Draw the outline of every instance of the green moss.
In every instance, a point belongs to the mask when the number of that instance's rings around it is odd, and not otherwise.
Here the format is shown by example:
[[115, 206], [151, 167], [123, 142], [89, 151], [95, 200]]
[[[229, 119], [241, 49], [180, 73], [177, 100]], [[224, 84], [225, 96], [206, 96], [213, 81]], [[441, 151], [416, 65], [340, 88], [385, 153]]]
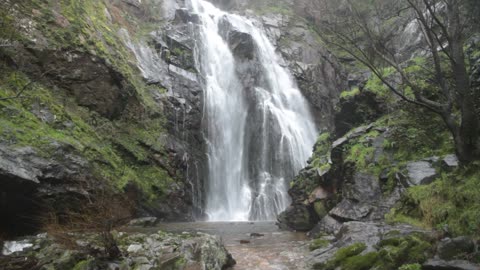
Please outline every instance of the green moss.
[[416, 263], [414, 264], [407, 264], [403, 265], [398, 269], [401, 270], [421, 270], [422, 268], [422, 266], [420, 264]]
[[324, 264], [320, 264], [314, 265], [315, 270], [316, 269], [325, 270], [333, 270], [335, 269], [343, 263], [349, 258], [358, 255], [363, 252], [366, 248], [366, 245], [362, 243], [356, 243], [349, 246], [341, 248], [337, 251], [332, 259], [328, 261]]
[[[377, 96], [385, 98], [388, 98], [392, 96], [392, 92], [390, 90], [377, 76], [373, 75], [372, 75], [367, 82], [366, 86], [365, 87], [366, 90], [376, 94]], [[395, 72], [394, 68], [390, 67], [383, 70], [382, 71], [382, 76], [386, 78], [393, 75]]]
[[342, 269], [343, 270], [366, 270], [371, 269], [371, 267], [375, 264], [378, 259], [379, 255], [377, 252], [371, 252], [364, 255], [359, 255], [347, 258], [345, 261], [341, 263]]
[[315, 145], [311, 163], [312, 167], [317, 168], [323, 171], [327, 171], [330, 167], [331, 164], [329, 164], [330, 156], [330, 150], [331, 144], [330, 133], [326, 132], [324, 132], [319, 136]]
[[321, 248], [327, 247], [329, 245], [329, 241], [324, 239], [320, 239], [322, 238], [318, 239], [315, 239], [310, 243], [309, 248], [312, 251]]
[[71, 270], [87, 270], [91, 268], [89, 268], [91, 261], [92, 260], [84, 260], [79, 262], [73, 267], [73, 269]]
[[[133, 123], [126, 121], [114, 123], [95, 115], [95, 119], [102, 121], [100, 130], [83, 120], [90, 119], [94, 113], [77, 106], [74, 100], [70, 100], [61, 93], [57, 93], [38, 83], [32, 83], [25, 74], [0, 67], [2, 71], [0, 78], [0, 98], [13, 97], [26, 86], [28, 86], [20, 98], [4, 100], [0, 100], [0, 141], [16, 147], [28, 146], [36, 149], [38, 154], [51, 159], [54, 154], [58, 143], [72, 146], [77, 154], [83, 155], [94, 166], [94, 173], [99, 177], [108, 180], [115, 186], [121, 189], [129, 182], [136, 183], [152, 200], [164, 196], [163, 192], [174, 182], [164, 169], [150, 164], [149, 159], [153, 150], [161, 154], [165, 148], [159, 138], [163, 131], [163, 119]], [[44, 122], [31, 111], [35, 106], [49, 112], [53, 115], [53, 120], [49, 122]], [[127, 150], [135, 159], [131, 160], [123, 149]], [[123, 145], [121, 150], [115, 145]]]
[[349, 99], [361, 93], [358, 87], [356, 87], [350, 90], [346, 90], [341, 93], [340, 98], [343, 99]]
[[345, 155], [345, 161], [354, 163], [356, 168], [361, 171], [367, 171], [377, 165], [372, 162], [373, 160], [375, 148], [372, 145], [372, 140], [379, 136], [380, 134], [378, 131], [374, 130], [362, 136], [358, 139], [351, 142], [345, 149], [346, 154]]
[[433, 255], [433, 250], [430, 242], [431, 240], [428, 236], [420, 233], [414, 233], [404, 237], [397, 237], [384, 239], [379, 244], [379, 254], [382, 259], [377, 262], [376, 266], [380, 269], [395, 269], [405, 264], [424, 263], [429, 256]]
[[318, 217], [322, 218], [327, 215], [328, 212], [325, 206], [323, 201], [318, 201], [314, 203], [314, 208], [315, 212], [318, 216]]
[[346, 247], [340, 249], [336, 252], [334, 260], [337, 262], [340, 262], [345, 260], [346, 258], [351, 257], [357, 255], [361, 253], [366, 249], [366, 245], [363, 243], [356, 243]]
[[[408, 189], [397, 209], [393, 210], [389, 217], [391, 221], [402, 221], [419, 220], [424, 226], [437, 228], [441, 228], [447, 225], [450, 232], [455, 235], [480, 235], [480, 229], [478, 225], [478, 220], [480, 220], [480, 201], [475, 198], [480, 198], [480, 173], [478, 169], [475, 165], [447, 174], [443, 174], [437, 181], [429, 185], [417, 186]], [[408, 220], [401, 220], [403, 218]]]
[[[0, 62], [0, 98], [15, 96], [24, 86], [29, 85], [20, 98], [0, 101], [0, 141], [17, 147], [30, 146], [43, 156], [50, 158], [56, 148], [52, 145], [58, 142], [71, 146], [92, 164], [96, 176], [108, 180], [113, 185], [121, 189], [129, 182], [135, 183], [145, 191], [150, 199], [160, 198], [173, 182], [165, 169], [158, 167], [152, 160], [153, 156], [169, 161], [160, 138], [164, 131], [165, 120], [161, 113], [161, 109], [149, 93], [153, 86], [147, 86], [143, 80], [140, 73], [131, 63], [135, 60], [134, 56], [123, 43], [122, 37], [117, 32], [122, 28], [137, 33], [146, 33], [153, 28], [154, 21], [160, 21], [161, 8], [148, 2], [144, 14], [150, 21], [145, 23], [116, 7], [114, 1], [95, 0], [75, 1], [71, 0], [49, 1], [32, 0], [20, 5], [13, 5], [14, 11], [0, 11], [0, 22], [11, 24], [11, 29], [20, 30], [14, 35], [9, 35], [12, 39], [29, 46], [27, 34], [14, 24], [15, 20], [11, 15], [17, 13], [33, 21], [32, 25], [45, 37], [49, 50], [73, 50], [91, 54], [96, 56], [125, 78], [125, 86], [148, 114], [140, 120], [137, 115], [123, 115], [121, 120], [111, 121], [81, 107], [77, 106], [77, 102], [60, 89], [54, 90], [39, 83], [31, 83], [31, 78], [20, 72], [15, 72]], [[41, 121], [32, 111], [32, 106], [38, 106], [51, 112], [55, 117], [54, 121], [47, 123]], [[67, 20], [61, 27], [57, 22], [63, 17]], [[113, 23], [107, 16], [106, 10], [114, 17]], [[152, 118], [147, 115], [157, 115]]]
[[182, 257], [176, 260], [174, 265], [174, 269], [182, 269], [186, 266], [187, 262], [187, 259], [184, 257]]

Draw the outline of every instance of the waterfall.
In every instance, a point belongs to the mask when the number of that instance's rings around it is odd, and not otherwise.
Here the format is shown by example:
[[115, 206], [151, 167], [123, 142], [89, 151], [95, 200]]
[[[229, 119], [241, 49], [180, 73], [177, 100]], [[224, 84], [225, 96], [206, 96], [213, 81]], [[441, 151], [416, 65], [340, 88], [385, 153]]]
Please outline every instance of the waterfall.
[[[274, 220], [279, 212], [283, 211], [289, 204], [288, 183], [302, 167], [304, 167], [314, 145], [317, 132], [308, 104], [297, 87], [288, 70], [280, 65], [281, 59], [263, 31], [247, 18], [221, 11], [210, 3], [202, 0], [191, 0], [189, 8], [200, 17], [199, 34], [197, 49], [198, 66], [202, 75], [205, 90], [204, 129], [208, 150], [208, 179], [206, 191], [206, 211], [211, 221]], [[226, 20], [236, 31], [247, 34], [253, 39], [255, 54], [255, 81], [246, 83], [238, 67], [238, 63], [228, 43], [221, 34], [220, 25]]]

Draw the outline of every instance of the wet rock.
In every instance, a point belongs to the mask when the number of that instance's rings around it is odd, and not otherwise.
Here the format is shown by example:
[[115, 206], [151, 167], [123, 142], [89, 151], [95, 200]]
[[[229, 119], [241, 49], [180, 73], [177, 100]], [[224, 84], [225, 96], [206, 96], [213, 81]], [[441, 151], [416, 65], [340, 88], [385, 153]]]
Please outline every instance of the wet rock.
[[354, 127], [373, 122], [387, 112], [387, 108], [385, 106], [383, 101], [378, 98], [375, 94], [369, 91], [360, 91], [359, 94], [350, 98], [341, 99], [338, 107], [341, 109], [335, 115], [335, 132], [338, 137], [342, 136], [352, 129]]
[[442, 160], [442, 168], [448, 171], [450, 171], [458, 167], [459, 165], [459, 161], [456, 155], [454, 154], [453, 154], [445, 156]]
[[370, 212], [372, 207], [364, 204], [359, 204], [347, 199], [344, 199], [328, 213], [333, 216], [342, 220], [349, 221], [357, 221], [361, 220], [366, 217]]
[[250, 236], [252, 238], [256, 238], [266, 236], [264, 234], [256, 233], [251, 233]]
[[137, 253], [142, 250], [142, 245], [138, 244], [134, 244], [130, 245], [127, 249], [127, 252], [132, 253]]
[[352, 182], [345, 183], [343, 189], [343, 197], [351, 200], [356, 201], [363, 203], [374, 202], [378, 200], [382, 196], [381, 191], [377, 177], [369, 174], [362, 173], [356, 172], [351, 181]]
[[[195, 70], [195, 59], [193, 49], [193, 45], [191, 42], [190, 36], [187, 29], [183, 28], [169, 31], [165, 38], [166, 38], [166, 44], [168, 47], [168, 56], [165, 56], [165, 60], [170, 64], [177, 67], [190, 73]], [[179, 74], [185, 76], [189, 80], [192, 76], [184, 75], [184, 73], [178, 72]], [[169, 66], [169, 72], [172, 68], [172, 66]]]
[[13, 241], [7, 241], [3, 243], [2, 253], [1, 254], [5, 256], [7, 256], [17, 252], [21, 252], [26, 249], [33, 247], [34, 244], [30, 240], [26, 239], [27, 240]]
[[229, 22], [227, 18], [223, 18], [219, 23], [220, 33], [227, 42], [235, 57], [241, 61], [248, 60], [254, 60], [256, 53], [256, 46], [252, 36], [248, 33], [242, 32], [237, 29]]
[[193, 23], [198, 24], [200, 21], [199, 15], [190, 13], [187, 8], [176, 9], [174, 21], [176, 23], [183, 23], [185, 24], [190, 22]]
[[[310, 194], [309, 198], [309, 202], [312, 203], [313, 203], [320, 200], [324, 200], [330, 197], [332, 195], [322, 187], [318, 187]], [[318, 175], [321, 176], [323, 175]]]
[[239, 240], [240, 244], [249, 244], [252, 242], [249, 240], [240, 240], [240, 242]]
[[140, 218], [132, 220], [129, 222], [129, 226], [142, 227], [150, 227], [154, 226], [159, 222], [157, 218], [155, 217], [143, 217], [145, 218]]
[[285, 211], [281, 213], [278, 217], [279, 226], [280, 228], [290, 230], [290, 229], [300, 231], [308, 231], [312, 229], [316, 224], [318, 218], [312, 213], [313, 209], [311, 209], [307, 206], [302, 204], [297, 204], [288, 207]]
[[323, 234], [334, 234], [342, 227], [342, 223], [331, 216], [327, 215], [321, 219], [318, 223], [308, 234], [309, 237], [315, 238]]
[[447, 260], [451, 260], [457, 258], [458, 256], [473, 253], [475, 250], [475, 245], [473, 241], [470, 237], [463, 236], [452, 239], [448, 238], [442, 239], [439, 243], [437, 249], [438, 256], [442, 259]]
[[39, 118], [42, 122], [50, 124], [54, 123], [56, 119], [56, 117], [53, 113], [48, 110], [50, 109], [41, 106], [37, 103], [36, 102], [33, 106], [32, 111], [33, 114]]
[[419, 161], [415, 162], [408, 163], [406, 167], [408, 180], [407, 180], [409, 184], [414, 186], [417, 185], [423, 185], [430, 184], [438, 175], [436, 170], [430, 162], [424, 161]]
[[127, 3], [127, 4], [132, 6], [136, 8], [140, 8], [141, 6], [141, 2], [142, 4], [141, 0], [123, 0], [123, 2]]
[[[132, 86], [128, 84], [123, 75], [104, 62], [105, 61], [93, 55], [87, 53], [75, 51], [54, 51], [45, 50], [34, 52], [35, 56], [41, 64], [43, 72], [48, 71], [45, 76], [59, 86], [65, 89], [74, 96], [78, 104], [97, 112], [101, 115], [107, 118], [112, 119], [118, 118], [126, 107], [130, 91]], [[24, 53], [21, 57], [26, 57], [30, 54]], [[18, 59], [18, 61], [26, 61], [26, 59]], [[35, 62], [33, 59], [28, 60]]]
[[359, 127], [354, 129], [344, 136], [336, 140], [332, 143], [332, 151], [342, 146], [347, 142], [352, 139], [359, 137], [363, 135], [369, 131], [373, 128], [373, 124], [369, 124], [371, 125], [367, 125]]
[[422, 269], [427, 270], [476, 270], [480, 269], [480, 266], [467, 261], [462, 260], [446, 261], [438, 259], [431, 259], [427, 261], [427, 262], [423, 264]]

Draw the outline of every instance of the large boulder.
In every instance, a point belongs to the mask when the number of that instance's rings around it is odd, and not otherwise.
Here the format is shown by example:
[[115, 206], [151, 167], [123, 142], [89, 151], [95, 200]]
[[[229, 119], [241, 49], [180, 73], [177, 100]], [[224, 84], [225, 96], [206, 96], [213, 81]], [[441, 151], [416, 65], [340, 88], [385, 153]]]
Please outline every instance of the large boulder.
[[[403, 261], [407, 262], [414, 257], [407, 255], [412, 252], [431, 253], [431, 244], [429, 244], [431, 237], [428, 232], [404, 225], [394, 226], [386, 225], [382, 223], [351, 222], [347, 222], [334, 232], [334, 239], [329, 240], [327, 245], [314, 250], [307, 258], [308, 263], [316, 269], [341, 269], [339, 268], [334, 268], [345, 261], [335, 262], [336, 256], [342, 256], [342, 260], [358, 255], [360, 256], [365, 255], [364, 259], [370, 258], [371, 259], [362, 263], [371, 267], [366, 267], [361, 269], [369, 269], [376, 263], [377, 257], [383, 265], [383, 269], [397, 269], [399, 265]], [[398, 249], [402, 251], [397, 253], [392, 252], [388, 258], [381, 258], [381, 254], [387, 254], [387, 252]], [[420, 253], [419, 261], [424, 259]], [[375, 255], [371, 257], [366, 254]]]
[[433, 167], [431, 163], [427, 161], [417, 161], [415, 162], [411, 162], [406, 165], [406, 171], [407, 180], [410, 185], [423, 185], [430, 184], [436, 177], [437, 179], [438, 174], [437, 170]]
[[318, 221], [318, 217], [314, 214], [314, 210], [310, 207], [306, 205], [302, 204], [296, 204], [290, 206], [283, 212], [278, 216], [279, 227], [282, 229], [301, 231], [308, 231], [312, 229]]
[[448, 238], [442, 239], [439, 243], [437, 249], [437, 253], [440, 258], [446, 260], [452, 260], [464, 255], [472, 253], [475, 251], [475, 244], [473, 240], [469, 237], [463, 236], [464, 237]]

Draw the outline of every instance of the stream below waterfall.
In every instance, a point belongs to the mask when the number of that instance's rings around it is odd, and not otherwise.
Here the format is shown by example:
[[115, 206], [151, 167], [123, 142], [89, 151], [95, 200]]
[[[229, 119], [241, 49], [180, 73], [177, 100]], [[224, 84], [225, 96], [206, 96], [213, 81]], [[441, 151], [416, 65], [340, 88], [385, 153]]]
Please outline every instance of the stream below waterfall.
[[279, 230], [274, 222], [191, 222], [189, 223], [168, 223], [160, 224], [156, 227], [139, 229], [143, 232], [155, 232], [159, 230], [176, 233], [189, 232], [200, 232], [220, 236], [227, 249], [233, 256], [237, 263], [231, 270], [277, 270], [300, 269], [307, 269], [305, 262], [305, 258], [309, 252], [306, 235], [304, 233], [284, 231]]

